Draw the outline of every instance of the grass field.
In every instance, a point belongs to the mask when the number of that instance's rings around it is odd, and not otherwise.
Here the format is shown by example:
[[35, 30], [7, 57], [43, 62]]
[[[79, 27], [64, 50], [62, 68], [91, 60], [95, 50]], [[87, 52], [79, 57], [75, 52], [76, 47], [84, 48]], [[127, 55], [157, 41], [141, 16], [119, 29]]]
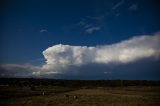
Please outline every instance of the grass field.
[[[9, 86], [1, 86], [0, 89], [0, 106], [160, 106], [160, 87], [150, 87], [140, 86], [120, 87], [105, 87], [85, 88], [86, 87], [80, 88], [75, 88], [56, 86], [36, 86], [33, 90], [29, 87]], [[70, 96], [68, 97], [63, 96], [66, 94]], [[77, 99], [74, 98], [74, 96], [77, 96]], [[43, 94], [44, 91], [44, 96]]]

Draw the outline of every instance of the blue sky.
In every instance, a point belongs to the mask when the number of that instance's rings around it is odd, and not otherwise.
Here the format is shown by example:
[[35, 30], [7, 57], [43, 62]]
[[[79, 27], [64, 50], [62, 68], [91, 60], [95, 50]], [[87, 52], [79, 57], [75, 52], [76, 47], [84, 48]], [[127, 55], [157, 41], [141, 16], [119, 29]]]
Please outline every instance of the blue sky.
[[1, 35], [0, 38], [0, 47], [1, 51], [0, 56], [0, 64], [21, 64], [42, 65], [46, 63], [43, 53], [48, 47], [59, 44], [77, 46], [90, 46], [109, 45], [113, 44], [118, 43], [124, 40], [130, 39], [135, 36], [149, 35], [153, 35], [158, 32], [159, 32], [160, 28], [159, 20], [160, 18], [158, 0], [5, 0], [1, 3], [0, 10], [1, 8], [0, 21], [1, 21], [0, 30]]

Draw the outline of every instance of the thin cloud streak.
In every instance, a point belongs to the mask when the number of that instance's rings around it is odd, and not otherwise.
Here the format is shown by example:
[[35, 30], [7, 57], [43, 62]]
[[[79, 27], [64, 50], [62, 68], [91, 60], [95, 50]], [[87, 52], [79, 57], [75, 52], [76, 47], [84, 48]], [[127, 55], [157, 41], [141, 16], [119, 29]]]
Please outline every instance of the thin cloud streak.
[[116, 4], [111, 8], [114, 10], [115, 10], [124, 4], [124, 0], [122, 0]]
[[49, 32], [45, 29], [41, 29], [40, 32], [40, 33], [47, 32]]
[[87, 29], [86, 28], [86, 33], [91, 34], [96, 31], [100, 30], [102, 28], [100, 27], [91, 27]]
[[139, 10], [138, 9], [138, 8], [137, 4], [132, 4], [128, 9], [128, 10], [133, 11]]

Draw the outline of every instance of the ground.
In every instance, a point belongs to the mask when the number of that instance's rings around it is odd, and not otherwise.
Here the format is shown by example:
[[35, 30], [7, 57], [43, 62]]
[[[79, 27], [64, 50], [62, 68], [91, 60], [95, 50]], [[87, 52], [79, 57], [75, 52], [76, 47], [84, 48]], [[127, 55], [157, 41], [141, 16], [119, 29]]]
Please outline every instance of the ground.
[[[69, 87], [55, 86], [42, 86], [28, 87], [12, 86], [8, 86], [4, 85], [6, 86], [0, 86], [0, 94], [1, 92], [0, 98], [1, 98], [0, 102], [0, 106], [160, 106], [160, 87], [147, 86], [139, 86], [119, 87], [98, 87], [88, 88], [84, 87], [78, 88]], [[77, 96], [77, 99], [74, 98], [74, 96]], [[67, 98], [65, 94], [69, 95]]]

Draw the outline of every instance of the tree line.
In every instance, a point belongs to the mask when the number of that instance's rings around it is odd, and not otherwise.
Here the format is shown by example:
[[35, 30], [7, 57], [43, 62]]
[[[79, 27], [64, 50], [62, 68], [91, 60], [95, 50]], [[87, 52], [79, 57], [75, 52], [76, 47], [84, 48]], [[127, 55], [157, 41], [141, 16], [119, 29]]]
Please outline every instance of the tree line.
[[58, 86], [75, 87], [92, 87], [90, 88], [95, 87], [113, 87], [130, 86], [160, 86], [160, 81], [146, 80], [73, 80], [57, 79], [42, 79], [26, 78], [0, 78], [0, 84], [1, 86], [5, 85], [12, 86]]

